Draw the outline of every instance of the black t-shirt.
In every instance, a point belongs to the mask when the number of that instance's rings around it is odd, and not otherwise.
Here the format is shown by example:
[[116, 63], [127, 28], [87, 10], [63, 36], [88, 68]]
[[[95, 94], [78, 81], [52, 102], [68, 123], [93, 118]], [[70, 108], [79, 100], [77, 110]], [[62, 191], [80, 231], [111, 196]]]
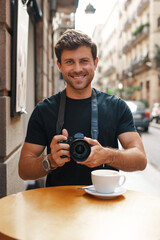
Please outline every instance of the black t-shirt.
[[[126, 103], [121, 99], [114, 96], [96, 90], [98, 106], [98, 123], [99, 131], [98, 140], [102, 146], [118, 148], [118, 142], [117, 137], [122, 133], [135, 131], [132, 114]], [[25, 141], [27, 142], [45, 146], [47, 146], [47, 153], [50, 153], [50, 144], [53, 137], [56, 133], [56, 125], [58, 114], [61, 92], [54, 95], [40, 103], [36, 106], [30, 118], [28, 126], [27, 135]], [[64, 122], [64, 128], [68, 129], [69, 136], [73, 136], [78, 132], [84, 133], [83, 134], [88, 137], [91, 137], [91, 97], [86, 99], [77, 100], [66, 97], [66, 104]], [[47, 186], [74, 185], [87, 185], [91, 184], [91, 171], [95, 169], [101, 168], [104, 166], [100, 166], [95, 168], [90, 168], [84, 165], [78, 165], [75, 161], [71, 160], [71, 161], [51, 172], [47, 177]], [[114, 169], [106, 164], [104, 167], [108, 169]]]

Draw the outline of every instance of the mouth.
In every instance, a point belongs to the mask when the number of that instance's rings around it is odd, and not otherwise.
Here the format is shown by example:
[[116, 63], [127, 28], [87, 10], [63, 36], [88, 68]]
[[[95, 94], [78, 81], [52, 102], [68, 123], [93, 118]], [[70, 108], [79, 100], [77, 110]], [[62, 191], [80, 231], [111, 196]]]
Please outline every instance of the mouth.
[[78, 75], [80, 76], [75, 75], [77, 76], [71, 75], [71, 76], [73, 79], [78, 80], [83, 80], [86, 76], [88, 74], [83, 74], [85, 75]]

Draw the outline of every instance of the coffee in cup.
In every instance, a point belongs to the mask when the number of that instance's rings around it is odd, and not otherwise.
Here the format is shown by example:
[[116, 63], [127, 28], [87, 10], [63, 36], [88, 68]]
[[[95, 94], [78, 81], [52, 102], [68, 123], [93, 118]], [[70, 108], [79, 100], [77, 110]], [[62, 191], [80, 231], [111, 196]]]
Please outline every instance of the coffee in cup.
[[95, 188], [96, 192], [103, 193], [103, 194], [108, 193], [113, 193], [116, 188], [121, 186], [125, 183], [126, 179], [126, 177], [125, 176], [120, 174], [119, 172], [115, 170], [99, 169], [100, 170], [95, 170], [91, 172], [91, 176], [92, 182]]

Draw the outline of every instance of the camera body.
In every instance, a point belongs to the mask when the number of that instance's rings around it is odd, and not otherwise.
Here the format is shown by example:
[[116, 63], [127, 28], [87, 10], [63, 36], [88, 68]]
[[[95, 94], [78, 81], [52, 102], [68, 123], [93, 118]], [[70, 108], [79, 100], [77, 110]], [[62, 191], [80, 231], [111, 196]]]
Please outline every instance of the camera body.
[[[88, 157], [91, 151], [91, 149], [90, 144], [86, 141], [84, 139], [84, 134], [80, 133], [77, 133], [73, 136], [75, 137], [69, 137], [66, 141], [64, 140], [60, 141], [60, 143], [65, 143], [70, 145], [70, 152], [71, 158], [75, 161], [81, 161], [79, 162], [85, 161]], [[65, 158], [67, 156], [63, 155], [65, 156], [61, 156], [61, 158]]]

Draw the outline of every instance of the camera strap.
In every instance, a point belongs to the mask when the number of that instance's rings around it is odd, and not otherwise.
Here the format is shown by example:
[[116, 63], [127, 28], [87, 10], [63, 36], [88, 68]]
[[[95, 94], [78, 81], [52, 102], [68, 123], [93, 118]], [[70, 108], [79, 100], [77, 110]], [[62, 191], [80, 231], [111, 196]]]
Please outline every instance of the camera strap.
[[[92, 90], [91, 105], [91, 133], [92, 139], [97, 139], [98, 137], [98, 108], [96, 92], [93, 88]], [[66, 102], [66, 89], [64, 89], [61, 94], [60, 100], [60, 104], [59, 108], [58, 117], [56, 125], [56, 132], [57, 134], [61, 134], [62, 129], [64, 124], [65, 106]]]

